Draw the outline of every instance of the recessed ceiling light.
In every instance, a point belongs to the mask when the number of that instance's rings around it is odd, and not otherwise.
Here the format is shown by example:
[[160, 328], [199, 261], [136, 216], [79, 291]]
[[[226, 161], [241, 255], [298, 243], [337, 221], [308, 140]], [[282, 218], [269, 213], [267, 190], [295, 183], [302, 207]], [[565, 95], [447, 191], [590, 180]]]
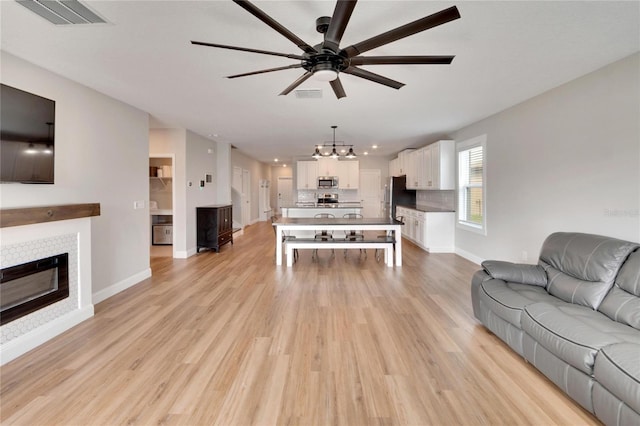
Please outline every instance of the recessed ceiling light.
[[284, 164], [281, 166], [285, 168], [288, 166], [285, 164]]
[[275, 157], [274, 162], [278, 162], [279, 161], [277, 157], [276, 159]]
[[372, 149], [376, 149], [379, 147], [376, 145], [372, 145]]
[[366, 151], [362, 154], [364, 155], [368, 155], [368, 152]]

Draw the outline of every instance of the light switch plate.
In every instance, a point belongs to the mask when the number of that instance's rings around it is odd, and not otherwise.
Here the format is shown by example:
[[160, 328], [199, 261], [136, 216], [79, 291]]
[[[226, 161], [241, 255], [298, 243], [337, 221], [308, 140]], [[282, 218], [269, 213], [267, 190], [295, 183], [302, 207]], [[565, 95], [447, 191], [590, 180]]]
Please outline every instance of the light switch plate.
[[134, 201], [134, 209], [144, 209], [145, 207], [145, 201], [143, 200], [137, 200], [139, 201]]

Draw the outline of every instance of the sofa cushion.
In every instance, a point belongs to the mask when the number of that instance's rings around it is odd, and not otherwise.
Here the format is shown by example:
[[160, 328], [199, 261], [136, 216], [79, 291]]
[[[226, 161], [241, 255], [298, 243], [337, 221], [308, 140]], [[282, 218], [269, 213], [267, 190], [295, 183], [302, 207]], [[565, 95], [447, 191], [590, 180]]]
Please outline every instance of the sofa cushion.
[[628, 326], [612, 321], [604, 315], [585, 307], [566, 303], [555, 306], [547, 303], [536, 303], [525, 307], [521, 320], [523, 331], [556, 356], [576, 368], [587, 374], [592, 374], [595, 358], [599, 350], [604, 347], [615, 343], [630, 342], [640, 344], [640, 333]]
[[545, 241], [541, 250], [540, 259], [554, 268], [577, 279], [594, 282], [612, 283], [621, 265], [632, 251], [638, 248], [638, 244], [613, 238], [589, 234], [560, 232], [551, 234]]
[[543, 268], [539, 265], [519, 264], [509, 262], [493, 260], [488, 260], [481, 263], [484, 269], [491, 277], [509, 282], [520, 283], [545, 287], [547, 283], [547, 275]]
[[640, 345], [629, 343], [622, 343], [604, 347], [598, 354], [595, 361], [594, 376], [600, 384], [620, 400], [640, 414]]
[[516, 326], [517, 328], [521, 328], [521, 314], [525, 306], [534, 303], [545, 301], [551, 304], [561, 302], [557, 299], [547, 293], [542, 287], [503, 281], [499, 279], [492, 279], [483, 282], [480, 286], [479, 297], [483, 304], [487, 306], [492, 312], [504, 320]]
[[620, 270], [619, 274], [616, 278], [615, 285], [607, 295], [598, 309], [600, 311], [615, 321], [623, 323], [640, 330], [640, 250], [636, 250], [629, 257]]
[[637, 248], [637, 244], [612, 238], [596, 235], [576, 233], [553, 233], [545, 240], [540, 255], [539, 264], [546, 270], [548, 277], [547, 292], [567, 302], [586, 306], [597, 309], [613, 285], [616, 276], [622, 264], [631, 252]]

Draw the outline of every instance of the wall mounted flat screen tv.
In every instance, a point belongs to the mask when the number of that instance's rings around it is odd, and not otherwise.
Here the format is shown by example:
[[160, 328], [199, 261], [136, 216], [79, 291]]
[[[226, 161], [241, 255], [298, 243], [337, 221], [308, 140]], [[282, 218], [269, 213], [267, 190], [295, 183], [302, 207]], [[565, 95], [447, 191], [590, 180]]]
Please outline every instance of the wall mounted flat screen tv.
[[55, 101], [38, 96], [0, 83], [0, 183], [31, 183], [54, 184], [55, 121]]

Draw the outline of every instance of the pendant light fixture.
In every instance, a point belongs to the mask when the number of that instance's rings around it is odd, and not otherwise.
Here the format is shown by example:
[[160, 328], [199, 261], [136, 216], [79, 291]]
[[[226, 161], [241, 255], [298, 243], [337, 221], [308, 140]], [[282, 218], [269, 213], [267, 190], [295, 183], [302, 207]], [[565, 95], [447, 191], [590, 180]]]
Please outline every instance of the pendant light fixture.
[[[344, 158], [352, 159], [357, 157], [353, 149], [353, 145], [340, 142], [337, 143], [335, 139], [335, 134], [337, 126], [334, 125], [330, 127], [333, 129], [333, 141], [330, 143], [319, 144], [315, 146], [315, 150], [312, 156], [315, 159], [319, 159], [327, 156], [333, 159], [339, 159], [339, 154], [336, 148], [337, 146], [347, 148], [345, 147], [350, 147]], [[325, 147], [330, 147], [332, 148], [331, 152], [327, 155], [323, 155], [319, 149]], [[346, 151], [343, 148], [342, 152]]]

